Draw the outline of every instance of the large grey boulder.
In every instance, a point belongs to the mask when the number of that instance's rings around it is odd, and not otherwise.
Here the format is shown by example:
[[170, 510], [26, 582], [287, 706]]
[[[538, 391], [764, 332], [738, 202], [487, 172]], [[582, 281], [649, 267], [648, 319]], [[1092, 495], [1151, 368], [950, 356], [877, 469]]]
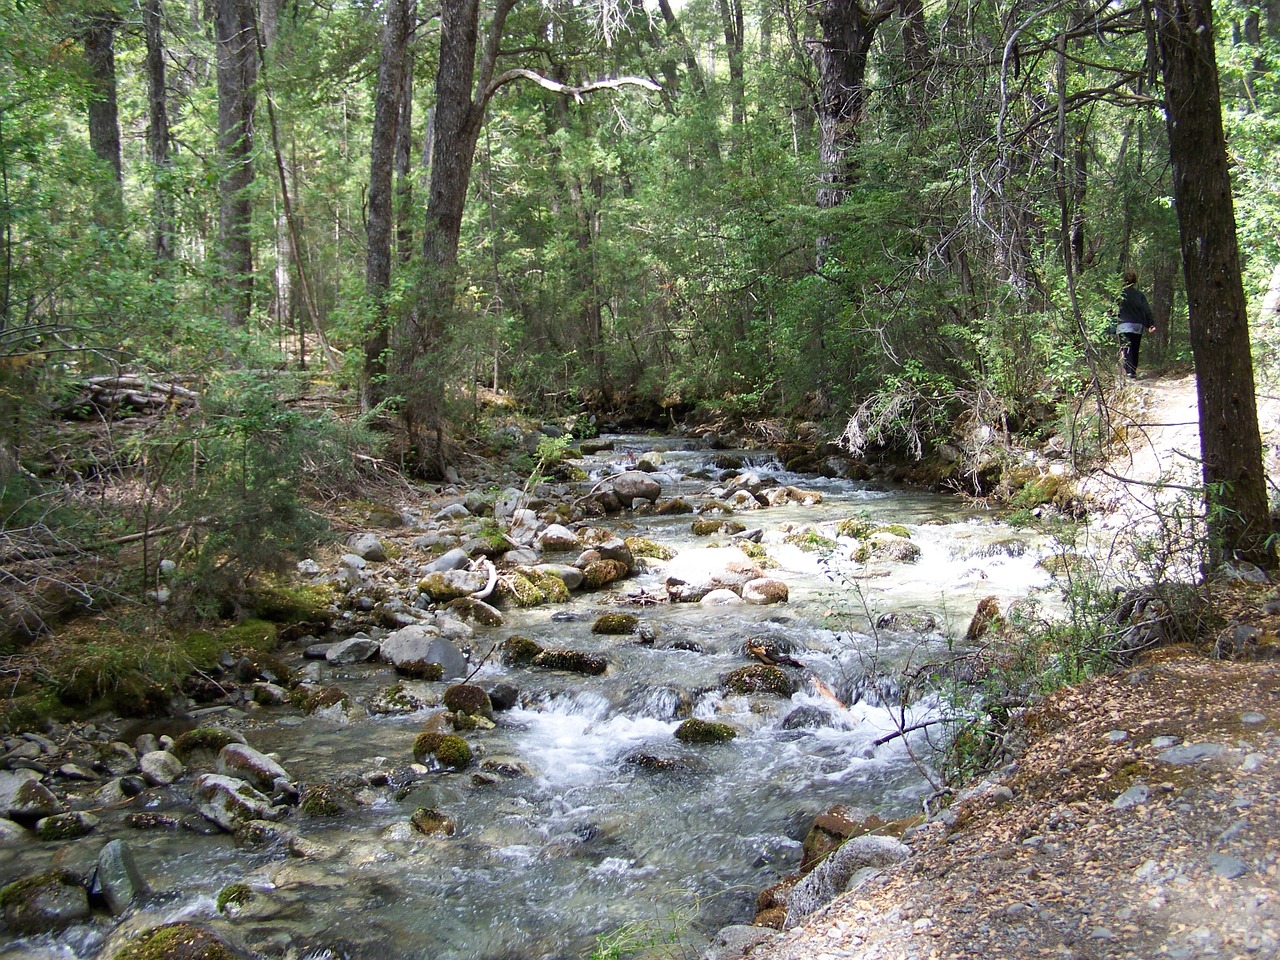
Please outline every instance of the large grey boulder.
[[786, 928], [794, 926], [804, 918], [854, 886], [871, 871], [901, 862], [910, 855], [910, 848], [892, 837], [865, 835], [848, 840], [797, 884], [788, 898]]
[[290, 777], [283, 767], [272, 758], [245, 744], [229, 744], [220, 751], [217, 761], [217, 773], [245, 780], [261, 791], [273, 791], [278, 780], [290, 781]]
[[39, 773], [25, 768], [12, 771], [0, 771], [0, 815], [16, 820], [29, 822], [63, 812], [63, 805], [43, 784]]
[[470, 563], [471, 557], [466, 551], [459, 547], [455, 547], [424, 566], [421, 571], [423, 575], [450, 570], [464, 569]]
[[454, 644], [439, 634], [438, 628], [424, 625], [411, 625], [391, 633], [381, 642], [381, 657], [396, 666], [415, 661], [441, 664], [444, 679], [452, 679], [466, 674], [466, 658]]
[[636, 499], [643, 499], [655, 504], [661, 493], [661, 484], [646, 473], [639, 471], [628, 471], [609, 479], [607, 487], [624, 505], [631, 506]]
[[197, 808], [201, 816], [228, 832], [234, 832], [239, 826], [252, 820], [278, 820], [285, 814], [285, 808], [273, 805], [269, 799], [246, 781], [237, 778], [216, 774], [204, 774], [197, 779], [194, 785], [199, 802]]
[[150, 886], [143, 877], [128, 846], [122, 840], [116, 839], [107, 843], [99, 853], [93, 887], [95, 892], [103, 896], [112, 915], [120, 915], [139, 897], [145, 896], [151, 892]]
[[335, 644], [326, 651], [325, 658], [329, 663], [342, 665], [366, 662], [379, 655], [380, 643], [366, 636], [354, 636]]
[[174, 783], [185, 771], [185, 766], [179, 758], [167, 750], [155, 750], [143, 754], [139, 761], [140, 771], [147, 782], [154, 786], [165, 786]]
[[349, 540], [347, 545], [350, 552], [367, 561], [376, 562], [386, 561], [388, 557], [384, 546], [378, 537], [370, 532], [354, 534]]

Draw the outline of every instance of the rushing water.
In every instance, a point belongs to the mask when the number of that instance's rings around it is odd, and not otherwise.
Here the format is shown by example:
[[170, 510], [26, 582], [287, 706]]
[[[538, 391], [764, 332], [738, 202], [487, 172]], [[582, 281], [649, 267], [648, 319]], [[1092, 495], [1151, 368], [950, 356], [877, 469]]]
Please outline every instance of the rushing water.
[[[791, 594], [784, 605], [717, 607], [687, 604], [634, 606], [654, 643], [591, 634], [592, 621], [629, 593], [664, 594], [660, 564], [617, 584], [613, 593], [577, 594], [570, 605], [509, 612], [504, 626], [477, 634], [476, 651], [518, 632], [544, 645], [602, 653], [611, 665], [602, 678], [507, 668], [491, 657], [478, 681], [502, 680], [520, 688], [520, 706], [500, 716], [496, 729], [466, 734], [479, 755], [525, 768], [524, 776], [479, 785], [468, 775], [434, 775], [403, 790], [363, 786], [365, 806], [339, 819], [291, 819], [313, 854], [302, 858], [238, 849], [226, 835], [111, 830], [108, 810], [99, 836], [68, 844], [58, 858], [73, 869], [91, 862], [104, 836], [121, 832], [161, 896], [125, 923], [136, 928], [180, 917], [221, 924], [212, 899], [227, 882], [244, 879], [260, 891], [257, 901], [224, 928], [232, 938], [258, 949], [303, 956], [310, 944], [357, 958], [582, 957], [597, 936], [635, 920], [680, 925], [692, 936], [750, 918], [756, 893], [796, 867], [803, 833], [814, 815], [836, 802], [866, 806], [888, 818], [913, 813], [929, 793], [930, 728], [877, 745], [877, 740], [936, 715], [940, 705], [927, 692], [903, 706], [895, 680], [905, 665], [939, 658], [966, 623], [980, 597], [1050, 596], [1048, 578], [1035, 564], [1050, 547], [948, 497], [790, 474], [762, 459], [748, 467], [784, 483], [822, 492], [823, 501], [737, 515], [757, 528]], [[346, 781], [356, 785], [381, 769], [397, 784], [426, 714], [336, 723], [281, 710], [258, 712], [239, 725], [252, 746], [275, 753], [291, 775], [307, 782]], [[922, 553], [918, 563], [852, 562], [848, 541], [827, 557], [784, 541], [785, 531], [812, 524], [830, 537], [838, 520], [864, 511], [878, 523], [904, 524]], [[763, 635], [788, 641], [811, 681], [790, 700], [725, 696], [717, 684], [728, 671], [752, 663], [741, 651], [744, 638]], [[715, 484], [688, 476], [707, 468], [711, 454], [678, 441], [664, 445], [664, 495], [684, 494], [696, 504]], [[104, 943], [101, 928], [85, 928], [0, 948], [0, 956], [91, 956]], [[690, 533], [690, 517], [629, 516], [601, 524], [680, 548], [707, 544]], [[731, 722], [741, 734], [726, 745], [688, 747], [673, 739], [674, 729], [689, 714]], [[322, 665], [322, 679], [363, 697], [394, 681], [389, 667]], [[453, 838], [425, 838], [407, 829], [408, 815], [419, 806], [435, 807], [459, 823]], [[3, 879], [21, 875], [50, 853], [35, 845], [0, 849]], [[930, 613], [941, 626], [924, 633], [870, 628], [882, 614]], [[596, 475], [656, 441], [620, 437], [617, 450], [586, 463]], [[659, 772], [634, 762], [637, 753], [675, 762]], [[807, 726], [786, 721], [800, 707], [811, 716]], [[420, 691], [437, 699], [445, 684], [420, 684]]]

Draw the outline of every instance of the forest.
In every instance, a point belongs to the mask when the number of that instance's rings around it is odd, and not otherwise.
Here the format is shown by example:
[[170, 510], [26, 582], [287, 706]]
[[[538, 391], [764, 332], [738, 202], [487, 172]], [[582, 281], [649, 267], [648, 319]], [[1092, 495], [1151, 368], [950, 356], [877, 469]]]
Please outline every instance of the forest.
[[[1175, 132], [1219, 109], [1219, 97], [1171, 99], [1161, 25], [1210, 17], [1209, 5], [868, 1], [635, 3], [323, 3], [7, 2], [1, 19], [0, 206], [3, 211], [3, 311], [0, 315], [0, 514], [10, 562], [76, 551], [81, 544], [224, 517], [204, 556], [273, 551], [247, 542], [304, 535], [298, 480], [338, 481], [374, 458], [435, 480], [493, 445], [492, 400], [590, 432], [596, 422], [670, 425], [722, 416], [769, 434], [780, 423], [812, 423], [855, 448], [918, 457], [981, 429], [1043, 440], [1102, 397], [1114, 369], [1113, 310], [1123, 271], [1136, 270], [1158, 320], [1146, 357], [1159, 364], [1190, 362], [1195, 346], [1179, 239]], [[1225, 152], [1212, 185], [1195, 165], [1220, 147], [1184, 146], [1184, 181], [1238, 238], [1235, 340], [1212, 339], [1204, 354], [1255, 365], [1264, 384], [1273, 361], [1280, 278], [1280, 197], [1276, 171], [1280, 8], [1224, 2], [1215, 12], [1216, 70], [1184, 81], [1183, 93], [1219, 89]], [[120, 414], [194, 409], [147, 431], [111, 431]], [[85, 496], [126, 475], [140, 495]], [[1229, 234], [1199, 247], [1235, 251]]]

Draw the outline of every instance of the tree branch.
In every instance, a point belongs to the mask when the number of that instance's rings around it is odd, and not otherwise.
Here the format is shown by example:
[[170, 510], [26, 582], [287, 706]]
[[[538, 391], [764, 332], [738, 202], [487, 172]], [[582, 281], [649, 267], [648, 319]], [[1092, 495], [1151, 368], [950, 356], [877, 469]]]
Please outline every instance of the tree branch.
[[658, 92], [662, 88], [659, 84], [647, 78], [628, 76], [596, 81], [579, 86], [567, 85], [550, 79], [528, 69], [516, 68], [504, 72], [492, 80], [484, 92], [481, 104], [486, 103], [501, 87], [518, 79], [529, 80], [550, 91], [572, 97], [577, 102], [582, 102], [583, 96], [601, 89], [618, 89], [626, 85], [636, 85], [653, 92]]

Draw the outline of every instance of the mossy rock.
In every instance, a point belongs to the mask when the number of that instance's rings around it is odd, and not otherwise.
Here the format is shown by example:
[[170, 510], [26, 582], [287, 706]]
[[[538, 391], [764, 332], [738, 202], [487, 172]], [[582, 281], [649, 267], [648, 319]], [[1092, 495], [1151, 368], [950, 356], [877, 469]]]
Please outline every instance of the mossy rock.
[[617, 612], [604, 613], [596, 619], [591, 628], [592, 634], [611, 635], [629, 635], [635, 633], [639, 623], [639, 618], [633, 614]]
[[583, 586], [588, 589], [598, 589], [625, 577], [628, 572], [627, 565], [620, 561], [609, 559], [602, 559], [588, 564], [583, 570]]
[[69, 870], [53, 869], [17, 880], [0, 889], [0, 909], [10, 932], [21, 935], [51, 932], [88, 918], [90, 911], [87, 891], [83, 878]]
[[300, 688], [295, 690], [291, 698], [304, 713], [311, 715], [322, 709], [336, 705], [350, 702], [350, 696], [338, 686], [329, 686], [316, 691], [308, 691]]
[[892, 536], [910, 540], [911, 536], [909, 529], [905, 526], [900, 524], [889, 524], [887, 525], [881, 525], [872, 530], [872, 534], [887, 534]]
[[452, 734], [445, 734], [429, 731], [419, 734], [415, 739], [412, 750], [416, 762], [426, 764], [433, 759], [443, 768], [460, 771], [470, 765], [472, 758], [470, 747], [462, 737]]
[[244, 882], [233, 882], [223, 887], [219, 892], [216, 898], [216, 908], [219, 913], [225, 914], [230, 909], [246, 905], [255, 897], [254, 889]]
[[155, 928], [142, 934], [122, 949], [112, 954], [109, 960], [241, 960], [246, 955], [209, 930], [188, 922], [179, 922]]
[[500, 645], [500, 655], [503, 664], [509, 666], [527, 665], [532, 664], [543, 651], [542, 647], [534, 641], [521, 635], [513, 635]]
[[704, 516], [719, 515], [729, 515], [735, 512], [733, 506], [725, 501], [712, 499], [707, 501], [699, 508], [698, 512]]
[[602, 675], [607, 671], [608, 661], [603, 657], [583, 652], [563, 649], [559, 650], [544, 650], [532, 661], [535, 666], [545, 669], [556, 670], [594, 676]]
[[519, 573], [511, 573], [500, 578], [493, 595], [501, 602], [521, 608], [528, 608], [547, 603], [547, 595], [530, 578]]
[[398, 675], [411, 679], [427, 681], [440, 681], [443, 677], [443, 664], [420, 659], [399, 662], [395, 666], [395, 671]]
[[645, 537], [634, 536], [625, 538], [625, 543], [634, 558], [648, 558], [666, 561], [674, 558], [677, 553], [674, 549]]
[[836, 533], [838, 537], [862, 540], [867, 539], [875, 528], [870, 519], [863, 516], [854, 516], [837, 522]]
[[554, 574], [542, 571], [530, 570], [523, 574], [544, 596], [544, 602], [555, 603], [567, 603], [570, 599], [570, 592], [564, 580]]
[[493, 708], [488, 693], [477, 685], [464, 683], [450, 685], [444, 692], [442, 702], [445, 708], [455, 713], [482, 716], [489, 719], [493, 718]]
[[738, 540], [732, 544], [753, 561], [763, 570], [776, 568], [780, 566], [778, 562], [769, 556], [765, 546], [750, 540]]
[[729, 724], [691, 718], [682, 722], [676, 730], [674, 735], [676, 739], [686, 743], [704, 744], [725, 742], [737, 737], [737, 730]]
[[730, 693], [741, 695], [766, 694], [784, 698], [790, 698], [796, 691], [796, 685], [785, 671], [776, 666], [758, 664], [734, 670], [722, 680], [722, 687]]
[[339, 785], [330, 783], [321, 783], [309, 786], [302, 793], [298, 807], [301, 813], [314, 818], [336, 817], [355, 809], [357, 803], [351, 793]]
[[197, 766], [214, 761], [222, 748], [232, 743], [245, 744], [243, 736], [233, 731], [216, 727], [199, 727], [181, 734], [176, 740], [172, 752], [188, 766]]
[[677, 497], [658, 502], [655, 509], [656, 514], [662, 516], [672, 516], [692, 514], [695, 510], [689, 503], [682, 498]]
[[410, 822], [414, 830], [424, 835], [431, 836], [454, 836], [457, 829], [456, 822], [451, 818], [432, 808], [420, 807], [411, 815]]
[[288, 584], [261, 586], [251, 590], [249, 600], [252, 609], [261, 620], [279, 624], [289, 624], [303, 622], [331, 623], [334, 615], [333, 611], [336, 595], [331, 584]]
[[72, 811], [41, 818], [36, 825], [36, 833], [39, 839], [46, 841], [64, 841], [87, 836], [95, 830], [98, 823], [98, 818], [83, 811]]
[[807, 552], [832, 553], [838, 548], [837, 542], [813, 529], [809, 529], [789, 534], [783, 540]]

